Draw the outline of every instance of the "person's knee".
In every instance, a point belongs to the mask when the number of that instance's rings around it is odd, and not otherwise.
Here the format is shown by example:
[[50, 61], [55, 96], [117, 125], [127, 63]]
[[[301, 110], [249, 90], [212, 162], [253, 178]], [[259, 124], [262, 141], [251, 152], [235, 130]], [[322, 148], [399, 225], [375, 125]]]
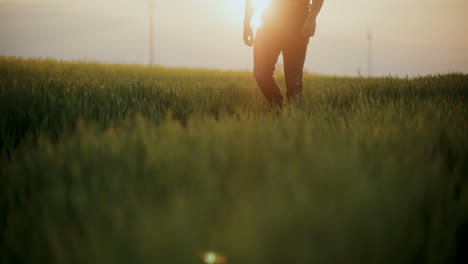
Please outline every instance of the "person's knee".
[[287, 92], [286, 93], [288, 98], [290, 99], [297, 96], [301, 94], [303, 90], [303, 83], [301, 78], [290, 78], [286, 80], [286, 88]]
[[302, 76], [287, 76], [285, 84], [286, 84], [287, 91], [288, 90], [296, 90], [301, 91], [303, 88], [303, 83]]
[[254, 68], [253, 75], [254, 78], [257, 83], [261, 83], [264, 77], [264, 76], [258, 69]]
[[303, 90], [303, 86], [302, 82], [293, 82], [286, 85], [286, 87], [287, 90], [295, 91], [299, 91], [299, 92]]
[[273, 81], [273, 73], [260, 70], [255, 68], [253, 73], [254, 77], [255, 81], [256, 79], [257, 84], [261, 85]]

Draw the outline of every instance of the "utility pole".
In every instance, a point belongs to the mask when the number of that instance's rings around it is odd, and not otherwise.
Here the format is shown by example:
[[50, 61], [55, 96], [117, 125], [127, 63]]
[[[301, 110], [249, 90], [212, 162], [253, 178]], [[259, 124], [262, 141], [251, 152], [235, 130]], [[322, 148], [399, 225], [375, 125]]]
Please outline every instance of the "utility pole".
[[149, 5], [149, 13], [150, 11], [149, 18], [149, 65], [153, 65], [154, 61], [154, 0], [148, 0], [150, 1]]
[[367, 70], [367, 74], [369, 78], [372, 74], [372, 39], [373, 41], [372, 31], [370, 30], [369, 29], [367, 33], [368, 41], [368, 47]]

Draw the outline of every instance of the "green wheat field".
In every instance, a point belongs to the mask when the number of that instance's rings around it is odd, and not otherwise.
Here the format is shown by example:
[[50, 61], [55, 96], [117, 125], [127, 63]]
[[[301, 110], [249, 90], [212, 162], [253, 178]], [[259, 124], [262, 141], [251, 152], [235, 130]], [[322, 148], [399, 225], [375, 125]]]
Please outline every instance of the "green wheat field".
[[462, 263], [465, 259], [468, 230], [468, 75], [454, 73], [436, 76], [401, 78], [359, 78], [306, 75], [303, 99], [287, 104], [283, 110], [269, 108], [256, 86], [251, 73], [154, 67], [0, 57], [0, 263], [205, 263], [198, 255], [204, 251], [213, 251], [225, 257], [225, 263], [245, 264], [336, 263]]

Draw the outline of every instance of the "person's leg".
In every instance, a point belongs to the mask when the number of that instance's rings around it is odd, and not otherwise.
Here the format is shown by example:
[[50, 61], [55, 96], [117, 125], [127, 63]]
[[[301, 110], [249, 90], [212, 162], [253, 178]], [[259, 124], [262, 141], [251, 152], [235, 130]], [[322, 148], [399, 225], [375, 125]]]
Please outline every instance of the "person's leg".
[[281, 52], [281, 46], [278, 40], [277, 34], [273, 30], [269, 30], [261, 27], [257, 32], [254, 44], [254, 77], [261, 91], [267, 100], [271, 105], [276, 105], [282, 107], [283, 99], [280, 89], [273, 77], [276, 63]]
[[307, 46], [309, 41], [308, 37], [307, 39], [302, 38], [299, 33], [294, 33], [285, 44], [283, 50], [284, 71], [285, 77], [285, 82], [287, 99], [290, 100], [296, 97], [301, 95], [303, 88], [303, 71], [307, 50]]

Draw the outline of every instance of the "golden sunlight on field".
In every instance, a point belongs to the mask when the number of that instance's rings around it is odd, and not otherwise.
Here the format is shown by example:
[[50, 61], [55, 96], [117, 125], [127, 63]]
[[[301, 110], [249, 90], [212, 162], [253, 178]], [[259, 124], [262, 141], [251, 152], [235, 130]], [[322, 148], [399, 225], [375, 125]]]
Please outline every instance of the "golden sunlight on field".
[[[154, 10], [149, 12], [151, 0], [82, 0], [78, 1], [58, 0], [0, 0], [0, 55], [26, 57], [48, 57], [63, 60], [88, 60], [111, 63], [149, 64], [149, 51], [150, 13], [154, 16], [154, 64], [170, 67], [210, 68], [229, 70], [252, 70], [251, 49], [243, 45], [242, 36], [245, 0], [153, 0]], [[317, 31], [310, 43], [305, 68], [310, 72], [323, 74], [356, 76], [367, 70], [368, 54], [368, 31], [372, 32], [372, 73], [376, 76], [395, 74], [406, 76], [453, 72], [468, 72], [468, 36], [465, 32], [467, 27], [468, 0], [420, 0], [404, 1], [346, 0], [334, 1], [326, 0], [322, 11], [317, 19]], [[270, 0], [252, 0], [256, 11], [252, 24], [255, 29], [260, 25], [260, 14]]]

